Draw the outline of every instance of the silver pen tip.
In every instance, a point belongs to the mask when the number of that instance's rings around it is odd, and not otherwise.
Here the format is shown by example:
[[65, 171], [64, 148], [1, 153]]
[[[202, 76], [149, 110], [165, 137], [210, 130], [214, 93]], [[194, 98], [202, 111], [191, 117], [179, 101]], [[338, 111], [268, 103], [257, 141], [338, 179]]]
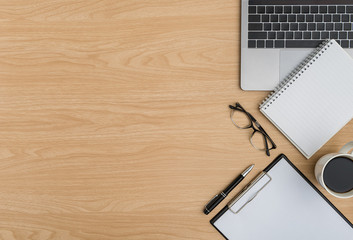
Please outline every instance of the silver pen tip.
[[247, 168], [243, 173], [240, 174], [244, 177], [253, 169], [254, 165], [253, 163], [252, 165]]

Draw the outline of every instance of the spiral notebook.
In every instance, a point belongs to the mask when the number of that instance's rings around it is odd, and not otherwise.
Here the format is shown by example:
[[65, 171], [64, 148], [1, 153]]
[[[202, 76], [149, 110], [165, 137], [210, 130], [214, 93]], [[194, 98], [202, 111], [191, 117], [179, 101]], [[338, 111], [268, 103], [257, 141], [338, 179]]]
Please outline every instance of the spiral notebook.
[[353, 118], [353, 60], [340, 46], [335, 40], [327, 40], [314, 51], [275, 89], [273, 93], [266, 98], [260, 106], [260, 111], [292, 142], [306, 158], [309, 158], [319, 149], [345, 125]]

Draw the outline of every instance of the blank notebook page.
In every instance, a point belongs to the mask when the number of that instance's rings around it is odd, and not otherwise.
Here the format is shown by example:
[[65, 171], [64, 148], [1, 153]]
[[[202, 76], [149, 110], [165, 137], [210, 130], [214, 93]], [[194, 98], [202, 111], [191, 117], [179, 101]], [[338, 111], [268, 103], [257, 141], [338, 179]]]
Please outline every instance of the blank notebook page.
[[353, 118], [353, 59], [338, 45], [336, 41], [331, 40], [313, 54], [303, 65], [300, 71], [298, 70], [275, 92], [260, 107], [261, 112], [286, 136], [308, 159], [346, 124]]

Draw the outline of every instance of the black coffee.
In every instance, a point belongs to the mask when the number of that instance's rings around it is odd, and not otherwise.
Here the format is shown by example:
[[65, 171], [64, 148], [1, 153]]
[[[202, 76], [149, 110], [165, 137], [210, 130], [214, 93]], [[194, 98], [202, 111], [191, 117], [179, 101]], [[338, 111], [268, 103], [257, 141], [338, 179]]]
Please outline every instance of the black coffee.
[[353, 161], [350, 159], [343, 157], [337, 157], [333, 159], [326, 165], [326, 166], [323, 173], [323, 178], [325, 185], [333, 191], [339, 193], [344, 193], [349, 191], [353, 189]]

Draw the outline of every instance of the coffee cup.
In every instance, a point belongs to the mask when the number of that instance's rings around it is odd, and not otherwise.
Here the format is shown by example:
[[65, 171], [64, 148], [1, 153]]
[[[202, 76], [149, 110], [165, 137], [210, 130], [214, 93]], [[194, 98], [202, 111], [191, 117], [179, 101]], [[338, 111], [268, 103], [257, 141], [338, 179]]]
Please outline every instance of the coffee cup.
[[315, 169], [315, 175], [317, 180], [320, 184], [323, 187], [332, 195], [339, 198], [348, 198], [353, 197], [353, 141], [343, 146], [341, 150], [337, 153], [333, 153], [327, 154], [321, 157], [316, 164]]

